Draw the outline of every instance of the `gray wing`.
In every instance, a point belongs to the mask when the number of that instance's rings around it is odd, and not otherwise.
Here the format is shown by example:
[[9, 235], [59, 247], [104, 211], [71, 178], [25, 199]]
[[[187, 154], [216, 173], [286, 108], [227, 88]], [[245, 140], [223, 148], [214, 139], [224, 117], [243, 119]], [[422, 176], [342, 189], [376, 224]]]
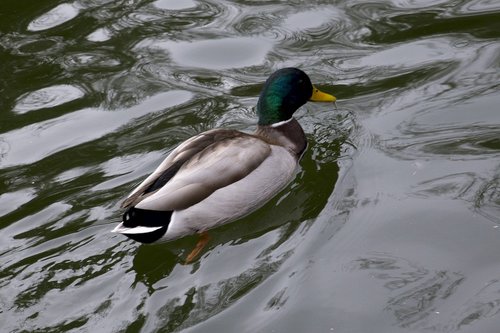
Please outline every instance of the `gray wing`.
[[247, 175], [260, 165], [271, 152], [270, 146], [262, 140], [248, 134], [232, 130], [219, 130], [205, 132], [186, 141], [177, 147], [160, 165], [152, 174], [135, 189], [123, 203], [122, 207], [136, 206], [136, 208], [163, 211], [184, 209], [199, 202], [220, 188], [236, 182]]

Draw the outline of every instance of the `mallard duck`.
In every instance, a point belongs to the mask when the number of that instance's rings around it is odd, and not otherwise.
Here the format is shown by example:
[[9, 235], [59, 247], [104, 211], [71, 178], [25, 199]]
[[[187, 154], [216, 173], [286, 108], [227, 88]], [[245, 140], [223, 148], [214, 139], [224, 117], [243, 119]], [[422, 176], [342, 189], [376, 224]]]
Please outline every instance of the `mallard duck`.
[[301, 70], [294, 68], [285, 68], [274, 72], [267, 80], [260, 94], [256, 109], [258, 117], [258, 125], [256, 131], [252, 134], [229, 129], [213, 129], [197, 135], [185, 141], [172, 151], [153, 173], [131, 192], [121, 205], [126, 210], [123, 216], [123, 221], [112, 231], [123, 234], [132, 239], [144, 243], [174, 240], [184, 236], [198, 233], [202, 234], [209, 229], [240, 219], [259, 208], [272, 198], [293, 180], [300, 160], [307, 146], [307, 141], [303, 130], [297, 120], [293, 118], [294, 112], [308, 101], [334, 102], [336, 98], [319, 90], [313, 86], [308, 76]]

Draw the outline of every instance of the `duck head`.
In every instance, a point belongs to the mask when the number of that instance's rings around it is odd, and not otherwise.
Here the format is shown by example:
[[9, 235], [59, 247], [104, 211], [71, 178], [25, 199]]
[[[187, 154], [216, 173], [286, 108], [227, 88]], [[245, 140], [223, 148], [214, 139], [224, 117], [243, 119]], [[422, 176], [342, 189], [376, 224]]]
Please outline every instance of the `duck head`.
[[257, 112], [259, 119], [258, 124], [262, 126], [273, 124], [290, 119], [296, 110], [309, 101], [335, 102], [336, 98], [329, 94], [322, 92], [313, 85], [309, 77], [303, 71], [296, 68], [284, 68], [273, 73], [266, 82], [261, 92], [257, 105]]

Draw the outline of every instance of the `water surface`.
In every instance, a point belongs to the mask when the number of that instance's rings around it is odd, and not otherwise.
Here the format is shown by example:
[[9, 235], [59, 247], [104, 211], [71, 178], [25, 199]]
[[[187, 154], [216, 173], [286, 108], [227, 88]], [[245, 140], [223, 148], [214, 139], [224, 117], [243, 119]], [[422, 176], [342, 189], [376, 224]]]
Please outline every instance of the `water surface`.
[[[500, 94], [500, 5], [495, 1], [417, 1], [407, 0], [290, 2], [167, 0], [36, 2], [21, 5], [18, 1], [4, 0], [0, 6], [0, 324], [4, 332], [469, 332], [496, 333], [500, 324]], [[198, 239], [189, 237], [167, 244], [143, 246], [109, 232], [121, 218], [120, 201], [178, 144], [193, 135], [218, 126], [252, 132], [256, 121], [254, 106], [263, 83], [274, 70], [289, 66], [303, 68], [320, 88], [339, 97], [338, 106], [309, 103], [296, 114], [311, 143], [295, 180], [265, 207], [242, 220], [212, 231], [212, 240], [197, 261], [186, 266], [184, 259]]]

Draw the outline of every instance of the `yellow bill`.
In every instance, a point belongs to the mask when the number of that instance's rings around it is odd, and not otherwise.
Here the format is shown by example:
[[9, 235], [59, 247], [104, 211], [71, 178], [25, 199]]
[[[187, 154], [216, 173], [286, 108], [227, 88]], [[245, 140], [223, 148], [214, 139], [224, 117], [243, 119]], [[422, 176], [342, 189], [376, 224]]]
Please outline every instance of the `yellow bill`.
[[310, 99], [309, 98], [310, 101], [319, 102], [334, 102], [336, 101], [336, 97], [332, 95], [325, 93], [321, 91], [314, 86], [313, 87], [313, 93]]

